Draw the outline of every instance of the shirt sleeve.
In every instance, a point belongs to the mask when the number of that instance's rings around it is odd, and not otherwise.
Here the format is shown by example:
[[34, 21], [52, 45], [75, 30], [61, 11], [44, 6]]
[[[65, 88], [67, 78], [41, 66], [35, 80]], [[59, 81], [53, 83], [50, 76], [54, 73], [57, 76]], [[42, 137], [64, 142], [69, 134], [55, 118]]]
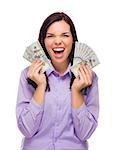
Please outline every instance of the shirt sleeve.
[[33, 99], [34, 88], [30, 85], [28, 84], [26, 79], [27, 77], [27, 73], [26, 69], [24, 70], [23, 70], [21, 74], [20, 79], [18, 90], [17, 100], [16, 109], [16, 115], [18, 127], [19, 129], [25, 137], [31, 137], [39, 131], [39, 127], [41, 122], [43, 111], [43, 105], [44, 104], [40, 105]]
[[76, 136], [82, 141], [86, 141], [92, 134], [95, 130], [98, 124], [99, 108], [99, 100], [98, 83], [98, 78], [96, 74], [94, 72], [93, 77], [93, 81], [88, 93], [86, 94], [88, 95], [84, 96], [84, 103], [80, 106], [81, 107], [77, 109], [77, 108], [72, 110], [72, 112], [74, 127]]

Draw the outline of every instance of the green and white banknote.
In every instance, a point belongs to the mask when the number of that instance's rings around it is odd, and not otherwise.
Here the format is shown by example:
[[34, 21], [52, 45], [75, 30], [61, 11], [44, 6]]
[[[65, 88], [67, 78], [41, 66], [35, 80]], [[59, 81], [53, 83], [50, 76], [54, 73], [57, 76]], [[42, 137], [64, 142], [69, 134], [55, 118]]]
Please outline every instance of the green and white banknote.
[[30, 62], [31, 62], [36, 59], [39, 59], [43, 61], [44, 62], [43, 65], [41, 72], [43, 73], [44, 72], [51, 67], [51, 63], [49, 59], [47, 57], [40, 43], [38, 42], [40, 41], [37, 41], [33, 43], [27, 47], [23, 55], [24, 58]]
[[87, 45], [83, 43], [77, 42], [75, 42], [75, 49], [73, 61], [73, 65], [71, 66], [71, 70], [75, 76], [76, 77], [78, 76], [78, 72], [80, 67], [81, 62], [82, 63], [89, 66], [91, 68], [93, 68], [99, 64], [100, 64], [99, 60], [95, 53], [92, 49], [92, 48]]

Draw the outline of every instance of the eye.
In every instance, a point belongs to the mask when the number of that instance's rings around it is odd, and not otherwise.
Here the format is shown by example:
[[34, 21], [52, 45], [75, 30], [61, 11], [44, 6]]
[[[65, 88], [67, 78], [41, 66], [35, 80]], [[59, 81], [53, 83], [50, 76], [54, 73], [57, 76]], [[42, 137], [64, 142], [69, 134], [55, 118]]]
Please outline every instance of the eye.
[[48, 33], [50, 34], [46, 34], [46, 38], [49, 38], [54, 37], [54, 34]]
[[52, 35], [48, 35], [46, 36], [47, 38], [54, 37]]
[[69, 37], [70, 36], [66, 34], [62, 35], [65, 37]]

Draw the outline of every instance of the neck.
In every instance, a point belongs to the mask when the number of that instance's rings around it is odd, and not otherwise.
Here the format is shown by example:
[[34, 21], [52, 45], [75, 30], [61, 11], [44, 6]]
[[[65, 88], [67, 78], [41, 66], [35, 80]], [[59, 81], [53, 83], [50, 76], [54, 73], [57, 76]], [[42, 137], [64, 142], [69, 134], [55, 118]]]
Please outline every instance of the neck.
[[53, 64], [53, 65], [56, 70], [57, 71], [62, 75], [67, 69], [69, 63], [67, 62], [65, 63], [59, 64], [61, 63], [57, 64]]

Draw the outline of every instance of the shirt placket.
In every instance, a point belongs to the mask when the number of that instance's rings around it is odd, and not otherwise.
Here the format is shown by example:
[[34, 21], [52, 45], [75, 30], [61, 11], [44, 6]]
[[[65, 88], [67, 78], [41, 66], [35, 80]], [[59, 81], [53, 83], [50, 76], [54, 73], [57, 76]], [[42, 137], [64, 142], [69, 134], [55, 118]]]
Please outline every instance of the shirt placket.
[[55, 97], [56, 107], [56, 111], [55, 109], [56, 113], [54, 124], [54, 144], [56, 142], [60, 133], [58, 132], [60, 132], [59, 127], [61, 116], [61, 102], [60, 104], [61, 98], [61, 89], [60, 88], [61, 84], [62, 80], [61, 82], [62, 78], [58, 75], [56, 79], [57, 84], [56, 82], [57, 87], [56, 85], [55, 88], [55, 95], [56, 99]]

